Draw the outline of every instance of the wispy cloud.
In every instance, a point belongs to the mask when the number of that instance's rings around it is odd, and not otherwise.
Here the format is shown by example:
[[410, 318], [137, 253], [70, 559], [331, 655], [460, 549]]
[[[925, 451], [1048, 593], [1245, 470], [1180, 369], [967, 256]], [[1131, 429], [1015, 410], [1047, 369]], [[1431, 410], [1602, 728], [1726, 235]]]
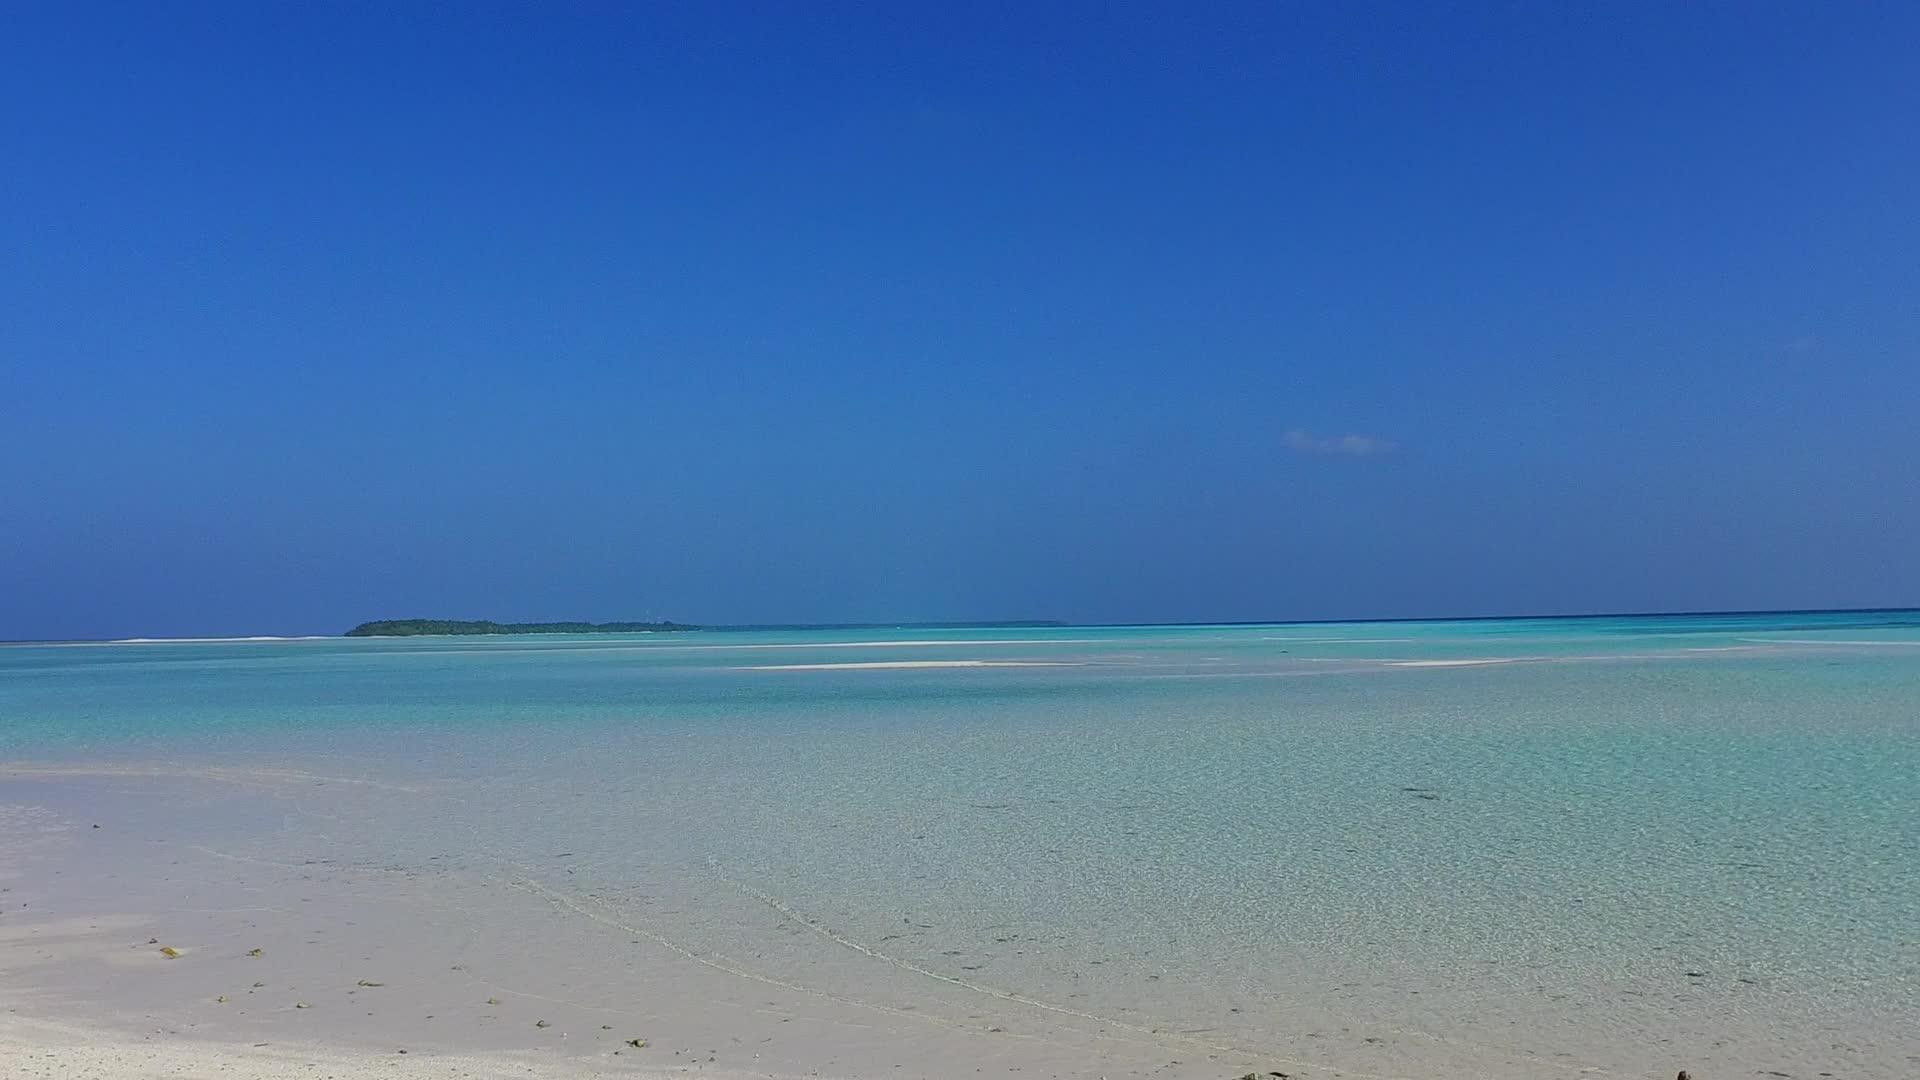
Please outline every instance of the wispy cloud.
[[1367, 458], [1388, 456], [1399, 450], [1398, 443], [1365, 434], [1348, 434], [1337, 436], [1320, 437], [1309, 431], [1295, 428], [1285, 433], [1284, 440], [1287, 447], [1299, 453]]

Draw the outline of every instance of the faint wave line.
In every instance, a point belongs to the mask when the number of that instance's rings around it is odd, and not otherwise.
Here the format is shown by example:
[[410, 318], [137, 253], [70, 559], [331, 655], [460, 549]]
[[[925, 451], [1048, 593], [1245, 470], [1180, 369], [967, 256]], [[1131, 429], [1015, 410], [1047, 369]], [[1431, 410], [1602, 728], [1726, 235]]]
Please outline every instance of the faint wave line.
[[1892, 646], [1911, 647], [1920, 646], [1920, 640], [1894, 640], [1798, 639], [1742, 638], [1738, 640], [1762, 644], [1858, 646]]
[[1069, 662], [1055, 661], [961, 659], [957, 660], [917, 660], [753, 665], [731, 668], [740, 671], [784, 671], [789, 672], [812, 671], [895, 670], [1010, 668], [1059, 667], [1081, 666]]
[[[515, 878], [505, 881], [508, 887], [532, 893], [588, 919], [647, 939], [681, 957], [727, 974], [783, 989], [849, 1006], [927, 1022], [957, 1030], [985, 1033], [978, 1025], [917, 1010], [902, 1009], [849, 997], [816, 987], [777, 978], [744, 967], [725, 955], [698, 953], [652, 930], [628, 924], [608, 915], [593, 911], [561, 893], [529, 878]], [[992, 1034], [1036, 1041], [1048, 1041], [1044, 1037], [1011, 1032], [999, 1031]], [[1095, 1038], [1113, 1038], [1091, 1032]]]
[[354, 785], [410, 793], [419, 793], [424, 788], [361, 777], [349, 777], [314, 773], [295, 769], [176, 765], [166, 763], [143, 766], [96, 764], [56, 765], [27, 762], [0, 762], [0, 774], [29, 778], [50, 778], [96, 776], [106, 777], [177, 778], [200, 779], [266, 787], [298, 783], [317, 784], [333, 783]]
[[709, 867], [720, 879], [741, 892], [835, 943], [878, 961], [915, 974], [1000, 1000], [1124, 1029], [1150, 1038], [1158, 1043], [1177, 1042], [1218, 1053], [1267, 1058], [1304, 1067], [1306, 1063], [1236, 1046], [1208, 1042], [1176, 1033], [1169, 1033], [1106, 1016], [1053, 1003], [935, 971], [880, 951], [837, 933], [777, 898], [727, 875], [716, 860], [709, 858]]

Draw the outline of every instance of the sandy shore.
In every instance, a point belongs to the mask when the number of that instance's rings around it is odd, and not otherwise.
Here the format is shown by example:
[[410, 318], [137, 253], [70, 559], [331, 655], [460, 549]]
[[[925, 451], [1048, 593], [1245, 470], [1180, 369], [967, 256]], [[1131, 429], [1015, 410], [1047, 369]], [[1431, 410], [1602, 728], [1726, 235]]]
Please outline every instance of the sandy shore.
[[[560, 1080], [609, 1071], [584, 1071], [575, 1065], [554, 1065], [511, 1055], [418, 1054], [412, 1055], [343, 1052], [319, 1046], [276, 1046], [196, 1041], [157, 1035], [138, 1039], [118, 1033], [9, 1015], [0, 1019], [0, 1065], [19, 1080], [115, 1080], [157, 1078], [186, 1080], [209, 1077], [238, 1077], [274, 1080], [289, 1078], [340, 1080], [510, 1080]], [[632, 1069], [619, 1071], [621, 1076], [650, 1077], [673, 1075], [669, 1070]]]
[[[304, 762], [149, 762], [0, 764], [0, 1077], [397, 1077], [614, 1077], [1067, 1078], [1382, 1080], [1531, 1080], [1666, 1077], [1683, 1065], [1705, 1080], [1742, 1044], [1704, 1034], [1645, 1046], [1598, 1039], [1573, 1016], [1500, 1013], [1493, 1004], [1440, 999], [1400, 1027], [1355, 1021], [1346, 986], [1303, 987], [1298, 994], [1136, 1010], [1115, 989], [1143, 981], [1118, 960], [1087, 969], [1101, 982], [1037, 995], [1006, 973], [1020, 957], [979, 975], [906, 919], [889, 934], [861, 936], [748, 887], [677, 890], [678, 868], [654, 874], [638, 863], [604, 879], [577, 853], [600, 841], [555, 819], [550, 842], [497, 847], [484, 816], [526, 812], [537, 834], [546, 827], [534, 801], [491, 802], [492, 782], [349, 776], [353, 759], [340, 755]], [[1889, 1012], [1885, 1046], [1862, 1044], [1863, 1067], [1834, 1069], [1834, 1037], [1795, 1034], [1795, 1050], [1737, 1062], [1738, 1075], [1870, 1077], [1910, 1039]], [[653, 847], [643, 827], [627, 817], [595, 819], [634, 851]], [[1546, 1054], [1533, 1030], [1546, 1027], [1570, 1049]], [[1239, 1000], [1263, 1011], [1244, 1027]]]
[[[117, 768], [96, 775], [0, 768], [0, 1075], [31, 1077], [558, 1077], [683, 1075], [892, 1077], [1069, 1076], [1225, 1077], [1290, 1068], [1211, 1050], [1197, 1037], [1139, 1031], [927, 981], [907, 971], [878, 972], [854, 996], [784, 972], [775, 956], [725, 956], [659, 935], [586, 890], [567, 892], [509, 873], [456, 868], [443, 873], [264, 856], [205, 824], [302, 814], [326, 828], [327, 811], [318, 799], [288, 799], [288, 785], [320, 791], [316, 778], [266, 773], [242, 784], [230, 776], [158, 776]], [[328, 785], [344, 798], [364, 798], [365, 785]]]

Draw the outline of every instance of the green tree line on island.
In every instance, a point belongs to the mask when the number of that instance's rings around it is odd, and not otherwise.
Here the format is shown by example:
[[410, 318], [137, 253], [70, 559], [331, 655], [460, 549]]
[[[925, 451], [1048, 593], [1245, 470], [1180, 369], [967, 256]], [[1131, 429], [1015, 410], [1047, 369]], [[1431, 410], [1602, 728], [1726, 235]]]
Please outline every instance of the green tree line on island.
[[560, 634], [629, 633], [680, 631], [699, 629], [693, 626], [666, 621], [652, 622], [616, 622], [602, 623], [580, 622], [504, 623], [487, 620], [400, 619], [364, 622], [347, 631], [345, 637], [369, 637], [449, 635]]

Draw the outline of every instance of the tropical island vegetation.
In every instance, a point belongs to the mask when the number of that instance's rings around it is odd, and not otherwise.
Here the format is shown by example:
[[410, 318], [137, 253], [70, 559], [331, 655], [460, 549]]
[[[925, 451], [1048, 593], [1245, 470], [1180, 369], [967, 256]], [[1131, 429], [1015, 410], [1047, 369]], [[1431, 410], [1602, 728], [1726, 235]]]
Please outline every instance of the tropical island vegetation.
[[699, 627], [665, 621], [653, 622], [616, 622], [602, 623], [580, 622], [504, 623], [487, 620], [400, 619], [364, 622], [347, 631], [345, 637], [392, 637], [438, 635], [568, 634], [623, 633], [644, 633], [694, 630]]

